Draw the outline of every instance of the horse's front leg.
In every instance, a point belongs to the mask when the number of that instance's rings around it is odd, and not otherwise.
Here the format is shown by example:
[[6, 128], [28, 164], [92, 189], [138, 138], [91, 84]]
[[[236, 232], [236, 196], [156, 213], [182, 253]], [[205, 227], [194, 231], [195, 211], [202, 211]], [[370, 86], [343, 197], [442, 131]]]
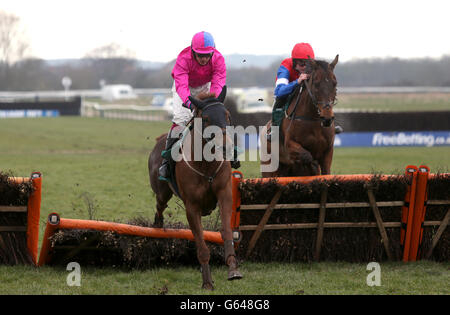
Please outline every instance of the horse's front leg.
[[232, 235], [231, 225], [232, 205], [231, 180], [229, 181], [225, 188], [218, 192], [217, 196], [219, 205], [222, 227], [221, 234], [224, 241], [225, 262], [228, 267], [228, 280], [242, 279], [242, 275], [238, 269], [238, 265], [236, 257]]
[[289, 157], [292, 163], [298, 162], [307, 165], [312, 163], [313, 159], [313, 158], [310, 152], [302, 147], [300, 144], [294, 141], [290, 140], [288, 140], [286, 144], [287, 149], [289, 154]]
[[321, 172], [322, 175], [327, 175], [331, 174], [331, 167], [333, 155], [333, 147], [331, 147], [324, 155], [322, 159], [320, 159], [319, 164], [320, 164]]
[[210, 256], [210, 252], [204, 240], [202, 227], [201, 220], [201, 209], [197, 206], [192, 204], [186, 203], [186, 213], [190, 228], [194, 236], [195, 241], [197, 250], [197, 257], [202, 269], [202, 281], [203, 279], [202, 287], [203, 289], [212, 290], [214, 289], [210, 268], [209, 264]]

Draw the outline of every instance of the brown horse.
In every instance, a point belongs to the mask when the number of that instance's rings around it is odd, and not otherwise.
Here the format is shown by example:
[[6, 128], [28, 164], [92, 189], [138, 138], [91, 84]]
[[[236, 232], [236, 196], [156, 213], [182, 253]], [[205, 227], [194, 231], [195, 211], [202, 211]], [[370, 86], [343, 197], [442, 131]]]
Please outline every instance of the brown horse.
[[[202, 288], [213, 289], [213, 284], [209, 264], [210, 252], [204, 240], [201, 219], [202, 215], [208, 215], [219, 205], [222, 226], [221, 233], [224, 242], [225, 262], [228, 266], [228, 280], [240, 279], [242, 276], [238, 269], [231, 227], [232, 201], [231, 178], [231, 168], [230, 161], [225, 159], [225, 152], [230, 152], [229, 148], [232, 143], [231, 139], [226, 136], [226, 127], [230, 125], [230, 115], [223, 104], [226, 93], [226, 86], [217, 99], [211, 94], [198, 96], [198, 99], [190, 97], [191, 102], [196, 107], [194, 118], [192, 128], [190, 133], [184, 139], [191, 144], [181, 146], [182, 159], [175, 164], [175, 175], [180, 197], [185, 205], [186, 213], [190, 228], [194, 236], [197, 249], [197, 257], [201, 265], [203, 282]], [[167, 135], [157, 138], [157, 143], [149, 157], [148, 165], [151, 186], [156, 195], [157, 203], [157, 211], [155, 215], [155, 226], [163, 226], [163, 212], [173, 193], [167, 182], [158, 179], [158, 170], [162, 162], [161, 153], [163, 149]], [[196, 141], [193, 137], [200, 132], [202, 136], [200, 143], [202, 152], [204, 147], [213, 143], [213, 148], [211, 152], [222, 149], [224, 158], [220, 159], [207, 160], [203, 157], [195, 159]], [[223, 137], [203, 137], [204, 128], [214, 126], [222, 132]]]
[[[335, 135], [333, 106], [335, 105], [337, 81], [333, 71], [338, 61], [338, 54], [330, 64], [324, 61], [310, 59], [310, 78], [300, 87], [296, 89], [283, 119], [279, 132], [279, 139], [267, 140], [264, 129], [260, 136], [261, 145], [267, 145], [266, 155], [261, 150], [261, 161], [262, 177], [307, 176], [330, 174], [333, 152], [334, 139]], [[264, 171], [263, 168], [271, 163], [278, 166], [277, 170]], [[279, 150], [279, 157], [272, 153], [274, 144]], [[271, 120], [265, 125], [268, 131], [271, 127]]]

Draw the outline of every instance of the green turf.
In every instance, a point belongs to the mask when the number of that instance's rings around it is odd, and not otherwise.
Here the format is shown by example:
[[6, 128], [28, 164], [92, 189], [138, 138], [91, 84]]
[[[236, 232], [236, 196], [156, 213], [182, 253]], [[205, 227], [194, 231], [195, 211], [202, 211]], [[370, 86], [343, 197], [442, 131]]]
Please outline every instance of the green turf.
[[450, 93], [410, 93], [382, 94], [384, 93], [373, 94], [369, 93], [365, 94], [339, 94], [339, 88], [338, 90], [338, 104], [335, 109], [375, 110], [406, 111], [446, 111], [450, 110]]

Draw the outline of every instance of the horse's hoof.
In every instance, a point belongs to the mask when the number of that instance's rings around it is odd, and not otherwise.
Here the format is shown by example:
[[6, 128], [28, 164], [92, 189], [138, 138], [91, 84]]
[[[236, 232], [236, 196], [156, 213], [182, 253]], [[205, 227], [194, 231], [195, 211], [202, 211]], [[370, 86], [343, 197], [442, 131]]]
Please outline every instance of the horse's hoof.
[[228, 280], [230, 281], [234, 280], [238, 280], [242, 278], [243, 277], [241, 273], [237, 270], [233, 271], [229, 271], [228, 274]]
[[203, 283], [202, 288], [203, 289], [208, 290], [212, 290], [210, 291], [214, 290], [214, 287], [212, 283]]
[[164, 218], [163, 216], [159, 216], [157, 212], [155, 215], [153, 226], [157, 228], [162, 228], [164, 223]]
[[313, 161], [313, 157], [312, 156], [309, 152], [304, 152], [306, 153], [302, 153], [300, 157], [300, 161], [305, 164], [309, 164]]

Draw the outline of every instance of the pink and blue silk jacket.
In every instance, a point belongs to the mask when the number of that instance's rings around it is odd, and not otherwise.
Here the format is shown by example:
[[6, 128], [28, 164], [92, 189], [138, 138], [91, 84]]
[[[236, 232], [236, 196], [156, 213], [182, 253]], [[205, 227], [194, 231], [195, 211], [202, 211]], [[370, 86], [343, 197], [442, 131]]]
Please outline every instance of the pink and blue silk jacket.
[[178, 56], [174, 67], [171, 74], [175, 82], [175, 88], [183, 103], [187, 104], [189, 103], [188, 96], [190, 96], [190, 92], [189, 87], [199, 87], [211, 81], [210, 92], [218, 96], [226, 82], [226, 67], [224, 58], [218, 50], [214, 49], [213, 55], [206, 65], [202, 66], [196, 61], [190, 46], [182, 50]]

